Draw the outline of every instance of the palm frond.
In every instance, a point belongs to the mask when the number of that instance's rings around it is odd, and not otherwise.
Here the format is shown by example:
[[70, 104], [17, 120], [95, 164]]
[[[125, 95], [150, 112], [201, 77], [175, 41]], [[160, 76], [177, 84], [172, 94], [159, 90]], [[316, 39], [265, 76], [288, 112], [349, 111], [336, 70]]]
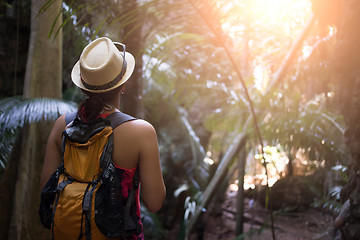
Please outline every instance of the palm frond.
[[58, 118], [59, 116], [69, 112], [76, 111], [76, 107], [75, 103], [55, 99], [45, 98], [22, 99], [18, 96], [14, 97], [6, 98], [0, 100], [0, 153], [0, 176], [1, 176], [6, 166], [19, 129], [25, 125], [33, 122], [46, 121], [52, 121]]
[[15, 129], [20, 128], [27, 124], [34, 122], [45, 121], [51, 121], [56, 120], [59, 116], [69, 112], [75, 111], [76, 107], [75, 103], [66, 101], [48, 98], [43, 98], [23, 99], [23, 100], [18, 97], [13, 97], [0, 100], [0, 133], [8, 132]]
[[13, 132], [3, 134], [0, 141], [0, 150], [1, 154], [0, 155], [0, 179], [5, 169], [9, 158], [11, 153], [12, 147], [14, 145], [17, 133], [17, 131], [11, 131]]

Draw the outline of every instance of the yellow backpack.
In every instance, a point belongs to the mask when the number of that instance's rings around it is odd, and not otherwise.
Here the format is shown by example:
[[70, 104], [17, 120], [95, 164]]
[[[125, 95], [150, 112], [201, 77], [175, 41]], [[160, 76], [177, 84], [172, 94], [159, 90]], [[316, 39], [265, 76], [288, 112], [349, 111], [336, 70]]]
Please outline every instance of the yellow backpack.
[[138, 167], [133, 178], [132, 188], [127, 197], [122, 196], [121, 183], [123, 170], [115, 167], [112, 160], [113, 142], [113, 129], [124, 122], [136, 119], [119, 111], [109, 115], [105, 118], [99, 118], [89, 123], [85, 123], [75, 117], [74, 113], [66, 116], [66, 123], [71, 122], [63, 133], [62, 151], [63, 155], [63, 162], [46, 184], [41, 194], [41, 201], [39, 210], [40, 218], [44, 226], [52, 230], [52, 239], [87, 239], [102, 239], [115, 238], [124, 239], [142, 232], [139, 218], [136, 214], [136, 204], [134, 196], [139, 184], [138, 182], [139, 174]]

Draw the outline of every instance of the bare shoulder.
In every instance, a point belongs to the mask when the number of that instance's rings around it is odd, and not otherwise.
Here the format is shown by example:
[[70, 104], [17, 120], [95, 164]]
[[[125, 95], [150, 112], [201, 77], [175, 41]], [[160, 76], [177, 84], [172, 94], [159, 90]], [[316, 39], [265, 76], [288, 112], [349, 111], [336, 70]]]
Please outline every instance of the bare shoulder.
[[154, 127], [150, 123], [145, 120], [139, 119], [138, 119], [128, 122], [133, 124], [133, 125], [137, 127], [141, 130], [146, 131], [155, 131]]
[[56, 120], [54, 125], [53, 127], [53, 131], [61, 131], [61, 132], [65, 129], [66, 125], [65, 119], [65, 115], [60, 116], [57, 120]]
[[51, 132], [49, 137], [49, 141], [53, 141], [58, 145], [60, 145], [61, 141], [62, 133], [66, 126], [65, 117], [65, 115], [62, 115], [56, 120], [54, 124]]
[[149, 135], [156, 134], [155, 128], [148, 122], [145, 120], [140, 119], [136, 119], [136, 120], [129, 121], [119, 126], [123, 128], [119, 128], [121, 129], [125, 129], [125, 128], [132, 132], [133, 134], [137, 133], [138, 134], [144, 135], [151, 134]]

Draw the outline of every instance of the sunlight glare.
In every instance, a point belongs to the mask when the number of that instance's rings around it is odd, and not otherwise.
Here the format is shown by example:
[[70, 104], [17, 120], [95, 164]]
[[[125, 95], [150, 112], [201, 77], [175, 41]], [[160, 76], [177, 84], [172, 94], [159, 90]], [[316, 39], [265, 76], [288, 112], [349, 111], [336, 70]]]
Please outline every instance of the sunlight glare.
[[[233, 41], [235, 47], [238, 51], [239, 56], [245, 53], [242, 60], [249, 63], [244, 65], [244, 71], [254, 77], [255, 88], [261, 92], [265, 91], [271, 77], [273, 77], [277, 67], [276, 64], [269, 66], [269, 61], [274, 62], [280, 58], [292, 44], [295, 39], [303, 29], [311, 13], [311, 0], [220, 0], [218, 5], [222, 7], [223, 16], [221, 23], [222, 29]], [[310, 46], [306, 46], [302, 50], [303, 59], [309, 58], [312, 50]], [[329, 35], [333, 34], [336, 29], [329, 27]]]
[[212, 154], [209, 150], [206, 154], [206, 156], [203, 161], [205, 162], [203, 163], [206, 163], [210, 165], [213, 165], [214, 164], [214, 160], [212, 159], [211, 158]]
[[259, 18], [267, 18], [274, 23], [286, 23], [286, 27], [293, 27], [291, 20], [304, 21], [303, 16], [304, 10], [308, 10], [312, 7], [310, 1], [306, 0], [251, 0], [252, 14]]
[[327, 27], [329, 28], [329, 36], [332, 37], [336, 32], [336, 28], [332, 26]]
[[302, 59], [305, 60], [311, 55], [312, 51], [313, 48], [311, 46], [304, 44], [303, 48], [302, 49]]
[[256, 89], [260, 91], [264, 91], [266, 88], [269, 81], [269, 76], [266, 70], [266, 69], [262, 68], [264, 67], [260, 65], [257, 65], [254, 70], [253, 74], [254, 76], [254, 80]]
[[238, 191], [239, 188], [237, 184], [230, 184], [229, 188], [230, 190], [231, 191], [235, 191], [233, 192]]
[[[269, 32], [274, 35], [287, 37], [291, 38], [301, 30], [306, 21], [308, 15], [311, 11], [311, 0], [253, 0], [249, 1], [239, 0], [223, 0], [227, 3], [223, 5], [223, 11], [226, 16], [222, 21], [222, 28], [238, 45], [240, 40], [241, 42], [248, 27], [252, 28], [253, 31]], [[251, 45], [251, 41], [247, 44]], [[249, 26], [245, 23], [248, 22]]]
[[210, 165], [213, 165], [214, 163], [214, 162], [211, 158], [205, 157], [204, 160], [204, 162]]

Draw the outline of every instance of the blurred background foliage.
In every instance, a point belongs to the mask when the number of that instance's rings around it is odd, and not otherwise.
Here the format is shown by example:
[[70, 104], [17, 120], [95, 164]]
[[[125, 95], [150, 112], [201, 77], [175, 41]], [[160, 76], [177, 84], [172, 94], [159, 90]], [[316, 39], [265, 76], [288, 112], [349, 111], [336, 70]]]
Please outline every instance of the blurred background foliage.
[[[144, 225], [149, 239], [161, 239], [171, 233], [180, 237], [184, 234], [184, 223], [201, 199], [202, 195], [226, 151], [233, 143], [234, 137], [243, 132], [248, 135], [246, 146], [248, 152], [246, 174], [252, 176], [264, 174], [260, 158], [255, 157], [261, 152], [253, 123], [246, 124], [251, 114], [249, 102], [236, 70], [240, 72], [255, 110], [264, 146], [274, 146], [285, 158], [285, 167], [278, 169], [272, 177], [279, 179], [292, 174], [304, 176], [317, 175], [313, 190], [317, 196], [313, 206], [326, 208], [336, 212], [340, 205], [340, 190], [347, 180], [347, 168], [350, 154], [344, 138], [346, 126], [342, 110], [342, 88], [341, 81], [334, 71], [334, 49], [337, 39], [337, 19], [318, 15], [318, 5], [306, 0], [276, 1], [222, 0], [218, 1], [198, 0], [133, 0], [129, 1], [115, 0], [91, 1], [77, 0], [64, 0], [62, 5], [63, 23], [60, 29], [53, 29], [49, 37], [56, 38], [59, 31], [63, 31], [63, 100], [54, 101], [50, 99], [30, 100], [21, 98], [25, 71], [29, 31], [30, 0], [19, 1], [7, 0], [1, 2], [0, 25], [1, 31], [0, 110], [1, 142], [0, 174], [4, 172], [18, 129], [28, 122], [44, 119], [52, 120], [75, 107], [84, 98], [71, 82], [70, 73], [84, 46], [98, 36], [110, 36], [114, 41], [139, 42], [137, 51], [142, 59], [142, 90], [143, 116], [157, 128], [163, 172], [168, 195], [160, 213], [152, 214], [143, 209]], [[286, 61], [286, 57], [308, 21], [315, 14], [317, 19], [312, 25], [305, 39], [292, 58]], [[284, 62], [288, 64], [286, 72], [275, 86], [270, 85]], [[226, 181], [231, 181], [235, 178], [230, 165]], [[132, 31], [140, 31], [139, 39], [129, 39]], [[228, 50], [236, 65], [232, 63], [225, 49]], [[333, 181], [325, 187], [329, 177]], [[216, 194], [224, 194], [224, 189]], [[46, 4], [42, 10], [46, 11]]]

